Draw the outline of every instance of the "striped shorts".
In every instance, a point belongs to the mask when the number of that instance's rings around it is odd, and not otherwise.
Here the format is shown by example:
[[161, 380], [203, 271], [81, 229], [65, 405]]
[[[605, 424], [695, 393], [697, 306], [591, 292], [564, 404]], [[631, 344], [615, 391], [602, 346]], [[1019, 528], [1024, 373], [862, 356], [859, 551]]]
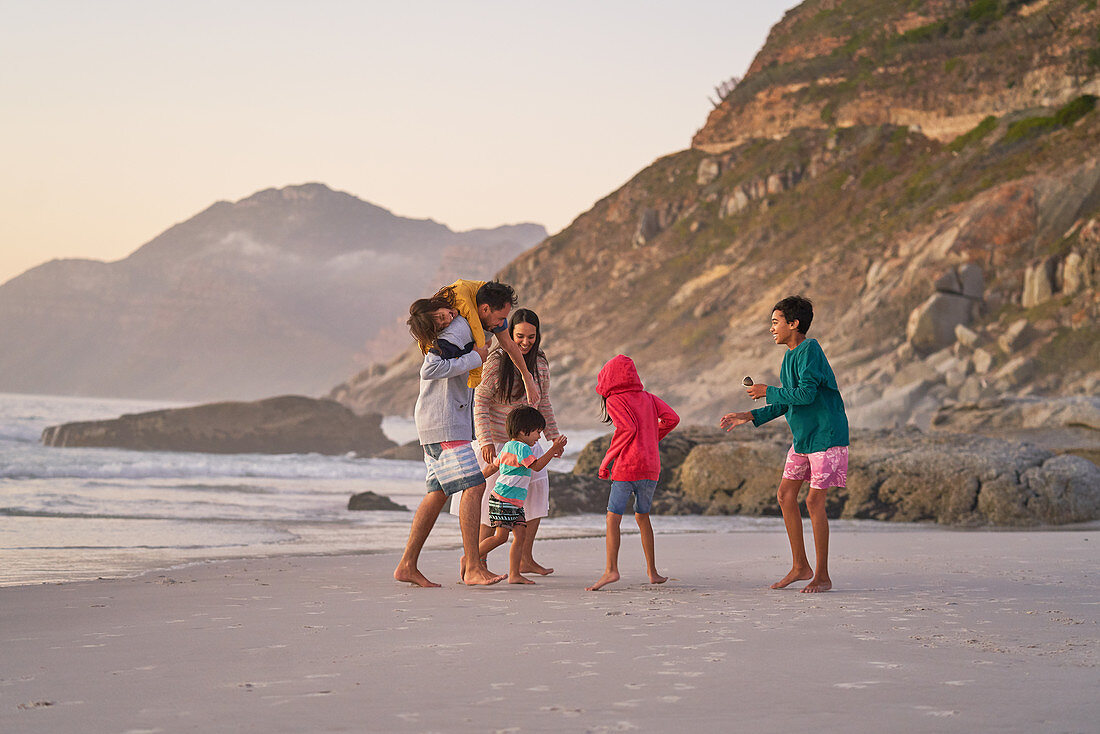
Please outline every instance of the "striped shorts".
[[516, 505], [517, 500], [509, 500], [501, 497], [492, 491], [488, 499], [490, 527], [501, 527], [512, 528], [516, 526], [526, 526], [526, 520], [521, 499]]
[[425, 463], [427, 468], [426, 485], [428, 492], [440, 491], [449, 496], [469, 488], [483, 484], [485, 480], [469, 441], [449, 441], [423, 445]]

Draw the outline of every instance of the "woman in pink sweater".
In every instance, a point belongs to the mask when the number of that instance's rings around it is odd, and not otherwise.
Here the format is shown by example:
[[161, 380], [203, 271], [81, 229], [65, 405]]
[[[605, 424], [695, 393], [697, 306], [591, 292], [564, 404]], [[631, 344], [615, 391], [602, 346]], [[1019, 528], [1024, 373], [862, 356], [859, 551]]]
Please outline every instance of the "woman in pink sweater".
[[[527, 404], [522, 378], [514, 365], [500, 350], [494, 350], [484, 364], [482, 382], [475, 392], [474, 401], [475, 436], [479, 447], [479, 457], [484, 464], [491, 464], [499, 450], [509, 439], [506, 427], [506, 418], [513, 408]], [[548, 360], [541, 349], [541, 330], [538, 315], [529, 309], [518, 309], [511, 314], [508, 331], [519, 348], [528, 369], [534, 377], [540, 396], [537, 408], [546, 421], [545, 436], [551, 442], [561, 436], [550, 400], [550, 376]], [[551, 574], [553, 569], [542, 566], [533, 559], [532, 546], [541, 518], [548, 515], [549, 477], [544, 469], [533, 474], [523, 509], [527, 522], [520, 568], [521, 573]], [[488, 492], [482, 502], [481, 539], [492, 536], [495, 531], [490, 525], [488, 511]], [[532, 448], [541, 456], [542, 448], [537, 444]]]
[[660, 458], [657, 445], [679, 422], [679, 416], [660, 398], [644, 390], [633, 361], [624, 355], [618, 355], [606, 363], [599, 373], [596, 388], [604, 403], [604, 422], [611, 422], [615, 428], [611, 443], [599, 469], [599, 478], [612, 480], [606, 520], [606, 569], [600, 579], [586, 590], [597, 590], [620, 579], [617, 561], [620, 544], [620, 526], [622, 517], [633, 497], [635, 519], [638, 523], [650, 583], [659, 584], [668, 580], [657, 572], [655, 564], [654, 537], [649, 515], [655, 489], [660, 473]]

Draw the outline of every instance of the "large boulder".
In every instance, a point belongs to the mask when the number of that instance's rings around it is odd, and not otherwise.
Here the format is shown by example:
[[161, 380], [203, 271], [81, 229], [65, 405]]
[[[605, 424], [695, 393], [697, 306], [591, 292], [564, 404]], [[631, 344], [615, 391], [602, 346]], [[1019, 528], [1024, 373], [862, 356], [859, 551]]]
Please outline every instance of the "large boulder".
[[395, 502], [386, 496], [376, 494], [376, 493], [368, 491], [350, 496], [347, 508], [350, 511], [408, 511], [408, 508]]
[[591, 475], [548, 471], [550, 488], [549, 501], [549, 515], [553, 517], [571, 514], [594, 513], [606, 512], [610, 483]]
[[[853, 431], [847, 488], [829, 489], [827, 511], [831, 517], [914, 522], [927, 521], [964, 526], [1027, 526], [1081, 522], [1100, 519], [1100, 467], [1079, 456], [1059, 455], [1031, 443], [984, 437], [969, 433], [923, 432], [912, 427], [885, 431]], [[779, 514], [775, 498], [790, 434], [762, 431], [720, 432], [686, 429], [679, 442], [670, 442], [663, 459], [661, 484], [653, 512], [670, 514], [687, 513], [770, 515]], [[562, 502], [578, 511], [604, 512], [608, 484], [582, 474], [559, 475], [572, 494]], [[610, 439], [605, 436], [585, 448], [574, 472], [598, 463]], [[1059, 421], [1093, 421], [1091, 402], [1063, 406]], [[551, 474], [552, 499], [559, 485]], [[679, 465], [675, 459], [690, 447]]]
[[955, 342], [955, 328], [959, 325], [967, 325], [971, 322], [973, 301], [965, 296], [952, 293], [936, 292], [921, 305], [911, 312], [908, 320], [906, 332], [908, 342], [921, 354], [927, 354], [951, 345]]
[[380, 414], [357, 415], [338, 402], [297, 396], [283, 396], [252, 402], [226, 402], [124, 415], [117, 419], [63, 424], [44, 429], [41, 441], [49, 447], [112, 447], [136, 450], [218, 453], [316, 453], [334, 455], [353, 453], [363, 456], [374, 456], [396, 445], [382, 433]]
[[689, 455], [680, 470], [680, 475], [684, 497], [703, 506], [707, 514], [776, 515], [779, 511], [776, 499], [776, 491], [780, 479], [786, 451], [784, 446], [771, 442], [738, 441], [697, 446]]

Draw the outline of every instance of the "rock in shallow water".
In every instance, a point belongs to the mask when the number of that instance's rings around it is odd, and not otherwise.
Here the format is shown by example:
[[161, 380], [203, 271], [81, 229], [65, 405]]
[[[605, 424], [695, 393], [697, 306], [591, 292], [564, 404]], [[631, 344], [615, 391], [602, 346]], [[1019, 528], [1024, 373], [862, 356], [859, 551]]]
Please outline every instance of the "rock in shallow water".
[[127, 415], [111, 420], [69, 423], [44, 429], [41, 440], [44, 445], [59, 447], [110, 447], [140, 450], [216, 453], [317, 453], [331, 455], [353, 453], [363, 456], [374, 456], [396, 445], [382, 433], [380, 414], [359, 415], [337, 402], [297, 396], [283, 396], [252, 402], [225, 402]]

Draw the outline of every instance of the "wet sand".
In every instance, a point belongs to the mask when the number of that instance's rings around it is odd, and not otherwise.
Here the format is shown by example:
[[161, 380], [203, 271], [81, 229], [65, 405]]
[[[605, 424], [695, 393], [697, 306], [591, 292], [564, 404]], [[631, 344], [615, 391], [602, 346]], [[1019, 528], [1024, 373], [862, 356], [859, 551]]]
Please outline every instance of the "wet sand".
[[[1092, 732], [1099, 714], [1100, 531], [958, 532], [930, 530], [834, 534], [831, 567], [835, 590], [824, 595], [766, 588], [787, 570], [786, 536], [775, 532], [657, 536], [658, 567], [672, 579], [661, 587], [646, 584], [637, 536], [623, 537], [622, 581], [596, 593], [583, 591], [602, 571], [602, 539], [544, 541], [539, 558], [559, 571], [533, 585], [469, 589], [456, 584], [457, 552], [426, 551], [420, 567], [441, 589], [415, 589], [391, 579], [396, 554], [281, 558], [208, 563], [132, 579], [0, 588], [0, 732], [402, 732], [571, 731], [921, 732]], [[494, 553], [495, 567], [506, 563], [504, 550]]]

